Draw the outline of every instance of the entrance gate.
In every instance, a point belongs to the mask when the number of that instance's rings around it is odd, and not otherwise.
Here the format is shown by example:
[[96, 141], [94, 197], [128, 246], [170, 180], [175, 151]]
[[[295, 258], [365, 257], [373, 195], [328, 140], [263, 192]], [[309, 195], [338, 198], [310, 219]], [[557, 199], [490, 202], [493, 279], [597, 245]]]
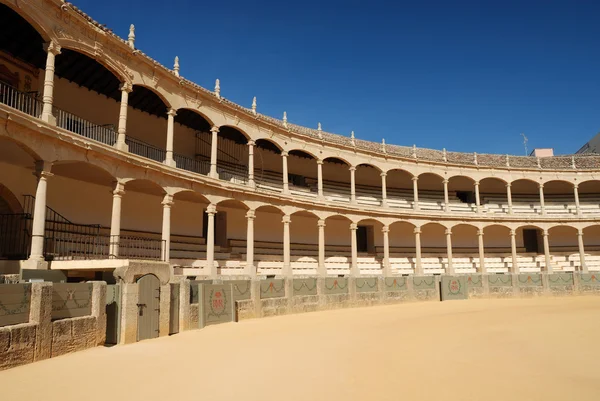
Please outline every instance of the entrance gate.
[[137, 280], [138, 288], [138, 322], [137, 341], [148, 339], [159, 337], [159, 323], [160, 301], [160, 283], [158, 278], [152, 274], [148, 274]]

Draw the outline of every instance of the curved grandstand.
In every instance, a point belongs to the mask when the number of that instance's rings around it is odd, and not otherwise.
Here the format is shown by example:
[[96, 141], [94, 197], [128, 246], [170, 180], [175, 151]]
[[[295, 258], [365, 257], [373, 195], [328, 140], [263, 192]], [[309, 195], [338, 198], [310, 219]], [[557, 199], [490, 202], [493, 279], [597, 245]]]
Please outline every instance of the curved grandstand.
[[134, 260], [169, 262], [173, 274], [194, 277], [277, 275], [380, 275], [462, 273], [502, 273], [600, 270], [600, 156], [529, 157], [462, 153], [371, 142], [303, 127], [258, 113], [255, 101], [250, 109], [224, 99], [218, 81], [212, 92], [181, 77], [177, 59], [171, 71], [136, 49], [134, 28], [124, 41], [72, 5], [58, 0], [19, 4], [2, 0], [0, 7], [0, 258], [4, 273], [13, 273], [21, 266], [64, 271], [71, 281], [98, 278]]

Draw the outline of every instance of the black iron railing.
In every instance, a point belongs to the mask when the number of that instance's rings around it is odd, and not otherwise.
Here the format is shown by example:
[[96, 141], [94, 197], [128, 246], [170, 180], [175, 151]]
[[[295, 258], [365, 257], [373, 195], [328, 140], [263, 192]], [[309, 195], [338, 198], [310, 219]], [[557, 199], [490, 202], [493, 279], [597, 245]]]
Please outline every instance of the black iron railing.
[[210, 163], [204, 160], [198, 160], [194, 159], [178, 154], [174, 154], [174, 159], [178, 168], [197, 173], [205, 175], [209, 174], [210, 168]]
[[117, 138], [117, 133], [114, 128], [114, 125], [99, 125], [88, 121], [64, 110], [54, 107], [53, 112], [56, 119], [56, 125], [59, 127], [93, 140], [113, 146], [116, 142]]
[[45, 251], [47, 259], [54, 260], [87, 260], [117, 258], [120, 259], [130, 259], [153, 260], [164, 261], [164, 247], [167, 242], [159, 239], [125, 236], [95, 235], [81, 235], [65, 233], [60, 233], [51, 238], [45, 238]]
[[18, 214], [0, 214], [0, 259], [21, 260], [27, 259], [30, 252], [32, 215], [26, 213]]
[[0, 83], [0, 102], [20, 111], [32, 116], [38, 117], [42, 114], [43, 104], [38, 98], [31, 93], [22, 92], [13, 87], [1, 82]]
[[127, 136], [125, 141], [128, 146], [129, 152], [140, 156], [160, 162], [164, 161], [166, 157], [166, 151], [158, 148], [145, 142]]

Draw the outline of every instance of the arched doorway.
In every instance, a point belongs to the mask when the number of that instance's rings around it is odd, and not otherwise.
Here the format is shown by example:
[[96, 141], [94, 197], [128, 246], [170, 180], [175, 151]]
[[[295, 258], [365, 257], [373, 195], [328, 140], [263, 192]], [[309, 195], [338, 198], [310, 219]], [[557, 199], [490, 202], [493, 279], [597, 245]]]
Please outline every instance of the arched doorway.
[[138, 318], [137, 341], [159, 337], [160, 294], [160, 283], [158, 278], [152, 274], [147, 274], [137, 280], [138, 288]]

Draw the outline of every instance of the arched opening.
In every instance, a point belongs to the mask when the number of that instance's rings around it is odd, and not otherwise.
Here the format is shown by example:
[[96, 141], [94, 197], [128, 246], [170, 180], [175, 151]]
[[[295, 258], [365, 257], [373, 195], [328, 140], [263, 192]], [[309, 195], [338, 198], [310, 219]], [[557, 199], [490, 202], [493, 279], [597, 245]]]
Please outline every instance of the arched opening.
[[282, 221], [283, 213], [279, 208], [272, 206], [260, 206], [255, 211], [254, 255], [255, 263], [258, 275], [274, 276], [283, 274], [284, 245], [283, 242], [283, 223]]
[[346, 275], [350, 274], [352, 253], [351, 250], [351, 232], [350, 228], [351, 220], [344, 216], [339, 215], [335, 215], [326, 218], [325, 223], [325, 266], [328, 275]]
[[238, 129], [230, 126], [222, 126], [219, 130], [217, 146], [217, 171], [220, 179], [243, 184], [247, 183], [248, 179], [248, 160], [249, 156], [248, 149], [248, 137]]
[[539, 188], [539, 183], [528, 179], [520, 179], [511, 182], [511, 195], [513, 207], [513, 213], [518, 214], [522, 214], [541, 213], [540, 205]]
[[551, 256], [551, 262], [553, 271], [576, 271], [580, 270], [581, 264], [578, 249], [578, 231], [576, 228], [568, 226], [556, 226], [548, 229], [548, 234], [549, 252]]
[[490, 225], [483, 228], [484, 237], [483, 237], [485, 257], [485, 265], [487, 273], [506, 273], [513, 271], [512, 266], [511, 247], [510, 230], [508, 227], [500, 225]]
[[174, 135], [173, 156], [177, 167], [185, 170], [207, 175], [210, 170], [210, 160], [212, 135], [210, 130], [212, 126], [211, 122], [195, 110], [185, 109], [179, 109], [174, 119], [176, 135]]
[[378, 257], [378, 249], [383, 250], [383, 232], [382, 234], [383, 225], [380, 221], [373, 219], [363, 219], [358, 222], [356, 234], [357, 238], [357, 245], [358, 257], [357, 261], [360, 274], [369, 275], [377, 275], [382, 274], [382, 258]]
[[448, 184], [449, 211], [463, 213], [476, 212], [476, 198], [474, 182], [472, 178], [464, 176], [454, 176], [449, 179]]
[[389, 207], [408, 209], [414, 208], [413, 178], [412, 174], [404, 170], [398, 169], [392, 169], [387, 172], [386, 181], [387, 203]]
[[453, 258], [452, 262], [455, 273], [474, 273], [481, 270], [480, 265], [478, 245], [478, 228], [468, 224], [461, 224], [454, 226], [451, 231], [453, 233], [451, 238], [452, 242]]
[[323, 160], [323, 190], [325, 198], [330, 201], [337, 202], [350, 202], [351, 195], [350, 174], [349, 170], [350, 166], [347, 162], [339, 158], [333, 157], [328, 157]]
[[305, 210], [296, 212], [291, 215], [290, 231], [291, 239], [291, 265], [294, 275], [313, 275], [317, 274], [318, 262], [318, 224], [319, 218], [313, 213]]
[[579, 194], [581, 213], [584, 214], [595, 214], [600, 213], [600, 181], [596, 180], [591, 180], [580, 183], [578, 187], [578, 196]]
[[440, 224], [436, 223], [428, 223], [421, 227], [421, 248], [422, 256], [421, 261], [424, 274], [440, 274], [445, 273], [448, 266], [446, 235], [446, 228]]
[[318, 192], [317, 166], [315, 157], [311, 154], [302, 150], [292, 150], [288, 152], [287, 162], [288, 164], [288, 180], [290, 192], [295, 195], [308, 196], [315, 197]]
[[[443, 210], [444, 206], [443, 177], [433, 173], [426, 173], [418, 175], [418, 188], [419, 206], [421, 210], [429, 210], [438, 211]], [[453, 202], [454, 198], [450, 198], [450, 202]]]
[[583, 238], [585, 257], [585, 263], [589, 271], [600, 271], [600, 225], [596, 224], [587, 227], [583, 229]]
[[356, 197], [357, 203], [372, 206], [380, 206], [382, 201], [381, 178], [381, 170], [378, 168], [370, 164], [360, 164], [356, 166], [355, 176], [356, 184]]
[[[414, 273], [416, 266], [416, 255], [415, 226], [407, 222], [396, 222], [390, 225], [389, 237], [390, 255], [390, 268], [393, 274], [410, 274]], [[379, 249], [378, 255], [383, 258], [383, 249]]]
[[542, 271], [545, 264], [543, 233], [543, 229], [534, 225], [525, 225], [520, 227], [516, 231], [516, 240], [517, 262], [520, 272], [538, 272]]
[[543, 187], [545, 208], [546, 214], [553, 215], [569, 215], [576, 214], [576, 208], [573, 184], [569, 182], [558, 180], [553, 180], [545, 183]]
[[[234, 275], [243, 273], [246, 249], [247, 233], [247, 221], [246, 214], [249, 208], [245, 203], [236, 200], [230, 199], [222, 201], [217, 204], [217, 211], [214, 224], [215, 251], [214, 258], [222, 274], [227, 274]], [[207, 216], [205, 213], [203, 227], [207, 226]], [[206, 229], [204, 229], [204, 236], [206, 239]], [[261, 227], [259, 222], [255, 227]]]
[[494, 214], [508, 214], [508, 200], [507, 195], [506, 182], [498, 178], [490, 177], [489, 178], [485, 178], [480, 181], [480, 202], [487, 213]]
[[283, 184], [282, 169], [281, 148], [275, 142], [265, 139], [259, 139], [255, 141], [254, 164], [254, 177], [257, 189], [266, 191], [281, 192]]

